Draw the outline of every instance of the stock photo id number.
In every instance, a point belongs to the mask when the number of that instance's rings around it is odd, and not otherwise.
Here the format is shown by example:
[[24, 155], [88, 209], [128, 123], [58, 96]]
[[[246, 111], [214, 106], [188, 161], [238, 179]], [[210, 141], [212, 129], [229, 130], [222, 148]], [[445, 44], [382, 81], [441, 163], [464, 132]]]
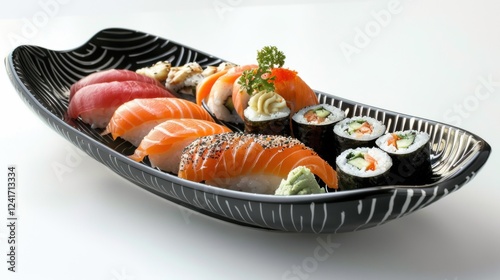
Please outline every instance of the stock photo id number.
[[6, 225], [8, 234], [7, 239], [7, 268], [9, 271], [16, 272], [17, 257], [16, 253], [17, 241], [16, 235], [17, 231], [17, 210], [16, 206], [17, 200], [17, 174], [18, 176], [16, 165], [9, 165], [7, 168], [7, 218]]

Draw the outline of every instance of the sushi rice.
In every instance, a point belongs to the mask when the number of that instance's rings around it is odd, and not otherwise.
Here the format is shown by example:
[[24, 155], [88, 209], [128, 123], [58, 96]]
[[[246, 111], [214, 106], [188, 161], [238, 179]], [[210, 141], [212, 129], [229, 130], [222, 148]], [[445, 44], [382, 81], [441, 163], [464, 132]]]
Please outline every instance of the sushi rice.
[[260, 91], [252, 95], [248, 103], [248, 107], [244, 111], [244, 123], [245, 125], [244, 132], [249, 133], [290, 136], [291, 132], [290, 123], [290, 115], [291, 111], [283, 97], [276, 93], [271, 91]]
[[251, 107], [247, 107], [244, 112], [246, 118], [254, 122], [264, 121], [268, 121], [277, 119], [286, 118], [290, 115], [290, 110], [287, 106], [280, 111], [271, 113], [272, 114], [263, 114], [259, 113], [254, 110], [251, 109]]
[[[364, 141], [368, 141], [373, 140], [381, 136], [386, 130], [386, 126], [379, 121], [373, 118], [366, 116], [355, 116], [357, 117], [347, 118], [337, 123], [334, 128], [334, 133], [342, 137], [357, 140]], [[371, 133], [363, 134], [357, 135], [359, 134], [350, 134], [347, 132], [349, 128], [349, 124], [356, 121], [361, 121], [363, 120], [369, 123], [373, 129]]]
[[[292, 119], [298, 123], [302, 124], [311, 125], [326, 125], [331, 124], [337, 122], [341, 120], [345, 117], [345, 112], [338, 108], [334, 106], [327, 104], [320, 104], [306, 107], [302, 109], [293, 115]], [[320, 123], [317, 121], [308, 121], [304, 116], [308, 111], [312, 110], [316, 110], [319, 109], [323, 109], [329, 111], [330, 113], [325, 119], [325, 120]]]
[[425, 184], [432, 180], [432, 165], [430, 156], [431, 152], [430, 145], [430, 137], [428, 133], [414, 130], [407, 130], [391, 133], [387, 133], [376, 140], [376, 146], [385, 151], [392, 158], [393, 164], [391, 170], [392, 184], [417, 185]]
[[345, 118], [345, 112], [337, 107], [327, 104], [319, 104], [305, 107], [292, 116], [292, 130], [294, 137], [295, 137], [314, 150], [329, 163], [334, 166], [335, 162], [336, 154], [335, 145], [332, 144], [334, 140], [334, 134], [333, 129], [336, 123]]
[[[372, 177], [380, 175], [386, 172], [391, 168], [392, 164], [392, 160], [388, 154], [378, 148], [371, 148], [362, 147], [354, 149], [349, 149], [343, 152], [338, 156], [336, 161], [337, 167], [346, 173], [352, 176], [361, 177], [365, 178], [368, 177]], [[377, 164], [375, 170], [364, 170], [357, 167], [348, 163], [348, 155], [352, 153], [366, 153], [376, 160]]]
[[412, 144], [406, 148], [398, 148], [394, 145], [389, 145], [388, 143], [391, 138], [393, 133], [388, 133], [378, 138], [376, 141], [377, 146], [383, 150], [389, 153], [398, 154], [405, 154], [412, 153], [424, 145], [428, 143], [430, 137], [427, 133], [414, 130], [408, 130], [404, 131], [400, 131], [394, 132], [394, 134], [401, 135], [406, 135], [414, 133], [415, 137]]

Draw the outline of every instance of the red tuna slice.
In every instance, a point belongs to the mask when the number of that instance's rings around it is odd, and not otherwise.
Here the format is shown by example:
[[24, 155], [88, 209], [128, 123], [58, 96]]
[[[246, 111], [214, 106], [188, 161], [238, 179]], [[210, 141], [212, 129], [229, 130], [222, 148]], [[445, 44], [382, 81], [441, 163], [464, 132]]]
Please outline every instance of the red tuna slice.
[[89, 85], [108, 82], [117, 81], [138, 81], [157, 85], [158, 86], [163, 87], [163, 85], [158, 81], [150, 77], [143, 75], [137, 73], [133, 71], [124, 69], [111, 69], [95, 72], [84, 77], [75, 83], [70, 87], [70, 92], [69, 99], [71, 100], [79, 89]]
[[75, 119], [79, 117], [86, 123], [91, 124], [93, 128], [102, 128], [106, 127], [116, 109], [125, 102], [138, 98], [175, 97], [167, 90], [157, 85], [138, 81], [124, 81], [120, 82], [114, 81], [115, 82], [101, 83], [88, 85], [80, 89], [73, 97], [69, 104], [67, 113], [69, 118]]

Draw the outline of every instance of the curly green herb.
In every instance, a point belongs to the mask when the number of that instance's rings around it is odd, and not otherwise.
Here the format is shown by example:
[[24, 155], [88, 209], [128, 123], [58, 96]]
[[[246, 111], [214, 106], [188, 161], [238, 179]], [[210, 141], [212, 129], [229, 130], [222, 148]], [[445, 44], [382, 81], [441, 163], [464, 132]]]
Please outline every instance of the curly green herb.
[[278, 68], [283, 66], [285, 61], [286, 56], [285, 56], [283, 52], [278, 50], [276, 46], [264, 46], [257, 54], [257, 60], [259, 67], [266, 68]]
[[244, 71], [241, 76], [238, 80], [238, 83], [244, 91], [245, 90], [251, 96], [254, 92], [265, 91], [274, 91], [274, 82], [275, 77], [271, 75], [271, 68], [282, 67], [284, 64], [285, 56], [283, 52], [279, 51], [276, 46], [266, 46], [261, 49], [257, 54], [258, 69], [246, 70]]

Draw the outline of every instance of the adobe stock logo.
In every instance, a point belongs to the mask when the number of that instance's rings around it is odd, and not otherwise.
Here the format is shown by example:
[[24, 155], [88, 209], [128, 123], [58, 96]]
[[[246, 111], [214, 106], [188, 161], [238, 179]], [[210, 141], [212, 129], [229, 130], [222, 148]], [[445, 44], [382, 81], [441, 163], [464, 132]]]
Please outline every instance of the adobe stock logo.
[[479, 76], [478, 81], [473, 94], [469, 94], [460, 102], [452, 104], [452, 107], [444, 111], [444, 118], [445, 122], [449, 123], [456, 126], [460, 126], [462, 124], [463, 120], [469, 118], [472, 113], [480, 109], [481, 105], [489, 99], [490, 99], [493, 94], [497, 93], [500, 88], [500, 81], [493, 80], [493, 75], [490, 73], [487, 77]]
[[16, 33], [12, 32], [7, 34], [8, 39], [12, 46], [16, 46], [29, 43], [29, 41], [37, 36], [41, 29], [48, 25], [51, 19], [58, 15], [60, 11], [61, 5], [69, 4], [69, 0], [39, 0], [38, 3], [39, 9], [30, 17], [25, 17], [21, 18], [22, 24], [20, 31]]
[[243, 0], [215, 0], [212, 4], [220, 19], [222, 20], [225, 18], [225, 14], [228, 12], [232, 12], [234, 9], [242, 4]]
[[282, 275], [282, 280], [302, 280], [309, 279], [318, 269], [321, 263], [325, 262], [336, 252], [334, 251], [342, 245], [333, 241], [333, 234], [328, 234], [325, 239], [324, 236], [318, 236], [316, 240], [318, 244], [314, 249], [311, 255], [306, 257], [302, 261], [299, 265], [293, 265], [289, 270], [285, 271]]
[[51, 166], [54, 173], [60, 182], [63, 182], [65, 174], [72, 172], [81, 165], [82, 162], [85, 158], [87, 156], [85, 152], [72, 146], [65, 146], [66, 154], [64, 161], [56, 161], [52, 162]]
[[372, 11], [370, 12], [372, 19], [365, 24], [363, 28], [357, 27], [354, 29], [355, 33], [352, 44], [348, 43], [344, 41], [339, 44], [341, 50], [348, 63], [351, 63], [353, 55], [360, 54], [362, 50], [369, 46], [374, 39], [379, 36], [383, 29], [387, 27], [392, 22], [393, 16], [402, 12], [403, 8], [399, 0], [392, 0], [387, 3], [387, 7], [379, 11]]

